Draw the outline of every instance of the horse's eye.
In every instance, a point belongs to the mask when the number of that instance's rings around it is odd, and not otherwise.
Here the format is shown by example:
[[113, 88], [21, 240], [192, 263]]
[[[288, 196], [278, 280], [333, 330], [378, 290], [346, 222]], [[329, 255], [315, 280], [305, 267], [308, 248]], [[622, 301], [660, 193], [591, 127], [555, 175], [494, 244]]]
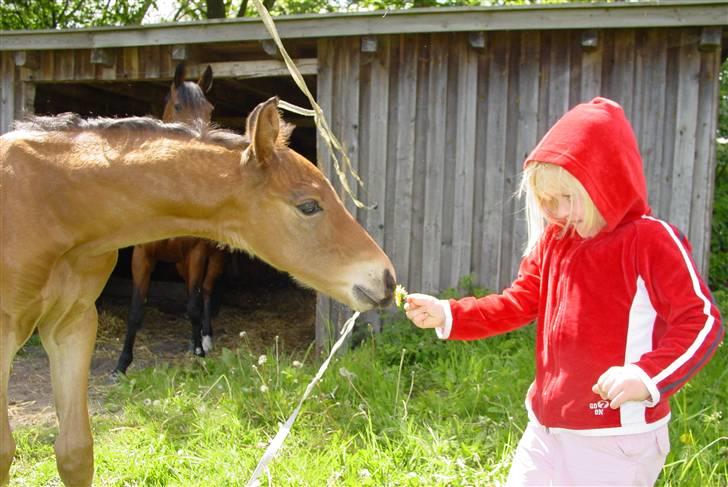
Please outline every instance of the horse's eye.
[[317, 201], [313, 200], [308, 200], [303, 203], [298, 205], [297, 204], [297, 209], [305, 215], [310, 216], [323, 210], [319, 205]]
[[177, 112], [181, 111], [182, 109], [182, 108], [181, 104], [177, 103], [175, 103], [174, 107]]

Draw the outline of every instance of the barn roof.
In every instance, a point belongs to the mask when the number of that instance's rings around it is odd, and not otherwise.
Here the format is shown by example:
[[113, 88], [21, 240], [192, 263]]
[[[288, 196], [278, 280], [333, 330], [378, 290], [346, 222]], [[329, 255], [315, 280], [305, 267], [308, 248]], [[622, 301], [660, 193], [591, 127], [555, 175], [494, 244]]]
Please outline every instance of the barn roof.
[[[282, 39], [309, 39], [342, 36], [434, 32], [523, 30], [684, 27], [691, 26], [722, 26], [728, 24], [728, 3], [724, 0], [663, 0], [659, 2], [542, 5], [528, 6], [429, 8], [388, 11], [280, 16], [275, 18]], [[269, 36], [259, 18], [220, 19], [192, 22], [148, 25], [60, 30], [0, 31], [0, 51], [54, 49], [76, 49], [206, 43], [265, 40]]]

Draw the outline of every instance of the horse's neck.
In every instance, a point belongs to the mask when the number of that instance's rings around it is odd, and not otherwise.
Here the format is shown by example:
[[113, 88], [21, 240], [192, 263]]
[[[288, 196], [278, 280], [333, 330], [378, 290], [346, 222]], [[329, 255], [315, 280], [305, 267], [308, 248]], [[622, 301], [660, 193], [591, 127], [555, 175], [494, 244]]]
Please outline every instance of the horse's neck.
[[66, 203], [67, 208], [80, 212], [79, 221], [83, 227], [79, 233], [87, 240], [81, 245], [95, 247], [100, 251], [175, 236], [188, 235], [213, 238], [218, 224], [216, 220], [229, 196], [239, 190], [242, 183], [240, 175], [240, 153], [201, 143], [166, 139], [151, 140], [135, 146], [126, 151], [114, 150], [114, 144], [93, 164], [84, 166], [85, 173], [74, 179], [78, 187], [67, 189], [71, 200]]

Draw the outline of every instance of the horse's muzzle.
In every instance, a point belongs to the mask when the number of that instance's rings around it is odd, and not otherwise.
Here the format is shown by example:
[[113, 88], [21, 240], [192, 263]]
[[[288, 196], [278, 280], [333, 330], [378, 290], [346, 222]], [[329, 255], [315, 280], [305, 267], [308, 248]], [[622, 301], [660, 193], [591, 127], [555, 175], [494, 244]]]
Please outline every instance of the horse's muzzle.
[[353, 294], [357, 302], [364, 304], [366, 309], [379, 308], [383, 308], [389, 306], [393, 301], [395, 285], [395, 278], [389, 270], [385, 269], [382, 283], [384, 287], [380, 290], [374, 290], [363, 286], [357, 285], [353, 285]]

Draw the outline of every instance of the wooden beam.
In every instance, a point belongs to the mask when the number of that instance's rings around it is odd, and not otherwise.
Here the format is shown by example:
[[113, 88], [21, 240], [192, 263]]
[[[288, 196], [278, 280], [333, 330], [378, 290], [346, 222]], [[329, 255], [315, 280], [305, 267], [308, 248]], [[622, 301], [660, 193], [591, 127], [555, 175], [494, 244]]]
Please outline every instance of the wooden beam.
[[[289, 72], [284, 62], [276, 60], [261, 60], [257, 61], [241, 61], [223, 62], [203, 63], [196, 65], [191, 65], [187, 67], [188, 78], [192, 79], [198, 76], [205, 69], [208, 64], [211, 66], [215, 78], [228, 78], [243, 79], [267, 77], [282, 76], [288, 76]], [[294, 59], [297, 68], [302, 75], [316, 75], [318, 72], [318, 61], [316, 58]]]
[[[728, 4], [723, 0], [663, 0], [659, 3], [557, 4], [521, 6], [429, 8], [388, 11], [385, 17], [380, 11], [341, 13], [321, 15], [315, 14], [283, 16], [276, 17], [275, 21], [282, 39], [321, 38], [343, 36], [470, 31], [479, 31], [632, 28], [707, 26], [722, 26], [728, 16]], [[227, 42], [236, 42], [269, 39], [269, 34], [258, 18], [235, 18], [209, 21], [133, 26], [37, 31], [7, 31], [0, 33], [0, 51], [55, 49], [76, 49]]]

